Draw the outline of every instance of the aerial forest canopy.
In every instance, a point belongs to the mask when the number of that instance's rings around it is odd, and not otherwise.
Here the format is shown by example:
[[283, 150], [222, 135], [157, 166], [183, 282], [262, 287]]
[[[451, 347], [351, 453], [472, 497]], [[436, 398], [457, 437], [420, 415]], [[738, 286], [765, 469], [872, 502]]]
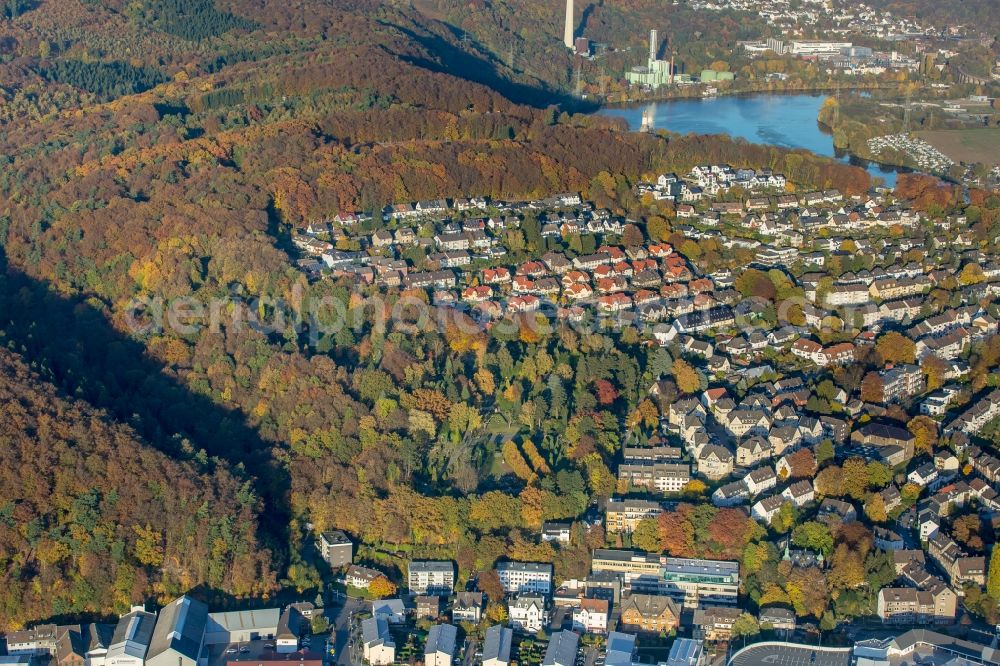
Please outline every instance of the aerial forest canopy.
[[38, 618], [84, 612], [102, 614], [148, 595], [151, 590], [176, 595], [199, 583], [245, 596], [267, 593], [274, 580], [269, 552], [257, 548], [257, 500], [248, 480], [242, 480], [223, 469], [201, 473], [189, 463], [174, 461], [145, 442], [133, 431], [79, 400], [66, 399], [30, 371], [16, 355], [5, 350], [0, 351], [0, 541], [0, 565], [5, 573], [0, 598], [0, 615], [7, 627]]

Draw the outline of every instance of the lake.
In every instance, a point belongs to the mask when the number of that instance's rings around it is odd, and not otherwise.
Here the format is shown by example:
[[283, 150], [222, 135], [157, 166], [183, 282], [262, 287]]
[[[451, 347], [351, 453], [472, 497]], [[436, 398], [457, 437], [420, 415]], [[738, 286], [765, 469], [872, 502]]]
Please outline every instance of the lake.
[[820, 155], [831, 157], [863, 167], [890, 186], [895, 184], [897, 170], [862, 160], [835, 150], [831, 135], [823, 131], [817, 121], [818, 113], [826, 95], [798, 94], [760, 94], [744, 96], [727, 96], [692, 99], [680, 99], [601, 109], [599, 114], [626, 119], [631, 128], [637, 130], [641, 127], [644, 111], [652, 106], [654, 128], [684, 134], [726, 134], [753, 142], [791, 148], [803, 148]]

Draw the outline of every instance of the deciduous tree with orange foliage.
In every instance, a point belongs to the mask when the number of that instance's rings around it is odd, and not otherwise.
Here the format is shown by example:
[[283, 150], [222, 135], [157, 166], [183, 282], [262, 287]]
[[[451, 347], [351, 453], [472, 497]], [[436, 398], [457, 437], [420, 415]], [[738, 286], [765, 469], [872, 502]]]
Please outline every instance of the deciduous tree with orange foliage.
[[370, 584], [368, 588], [369, 595], [374, 598], [379, 599], [385, 598], [394, 595], [397, 590], [396, 585], [389, 580], [386, 576], [382, 575], [374, 579]]

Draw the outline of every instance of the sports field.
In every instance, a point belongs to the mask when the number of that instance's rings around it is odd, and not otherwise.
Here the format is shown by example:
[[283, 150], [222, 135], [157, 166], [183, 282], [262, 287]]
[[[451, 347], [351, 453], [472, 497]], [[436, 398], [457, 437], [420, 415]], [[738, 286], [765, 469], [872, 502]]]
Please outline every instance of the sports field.
[[916, 133], [918, 137], [929, 143], [954, 161], [970, 163], [981, 162], [988, 165], [1000, 164], [1000, 128], [975, 128], [973, 129], [920, 131]]

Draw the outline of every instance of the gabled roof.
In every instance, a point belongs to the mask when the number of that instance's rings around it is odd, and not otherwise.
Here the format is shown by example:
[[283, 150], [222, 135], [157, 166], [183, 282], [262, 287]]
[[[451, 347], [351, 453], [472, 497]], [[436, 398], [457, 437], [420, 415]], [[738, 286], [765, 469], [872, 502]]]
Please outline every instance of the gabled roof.
[[639, 613], [642, 617], [658, 617], [668, 610], [675, 618], [679, 618], [680, 614], [676, 604], [671, 597], [664, 595], [642, 594], [634, 593], [622, 600], [622, 614], [631, 609]]
[[433, 654], [439, 652], [454, 656], [457, 637], [457, 627], [449, 624], [441, 624], [432, 626], [428, 634], [424, 652], [425, 655]]
[[108, 658], [127, 656], [139, 659], [144, 659], [152, 639], [156, 616], [143, 610], [135, 610], [124, 616], [118, 622], [108, 649]]
[[575, 663], [579, 642], [579, 635], [571, 631], [557, 631], [552, 634], [542, 662], [542, 666], [571, 666]]
[[501, 625], [494, 625], [487, 630], [482, 653], [482, 658], [483, 662], [494, 660], [504, 663], [509, 663], [511, 659], [511, 647], [513, 634], [512, 630]]

